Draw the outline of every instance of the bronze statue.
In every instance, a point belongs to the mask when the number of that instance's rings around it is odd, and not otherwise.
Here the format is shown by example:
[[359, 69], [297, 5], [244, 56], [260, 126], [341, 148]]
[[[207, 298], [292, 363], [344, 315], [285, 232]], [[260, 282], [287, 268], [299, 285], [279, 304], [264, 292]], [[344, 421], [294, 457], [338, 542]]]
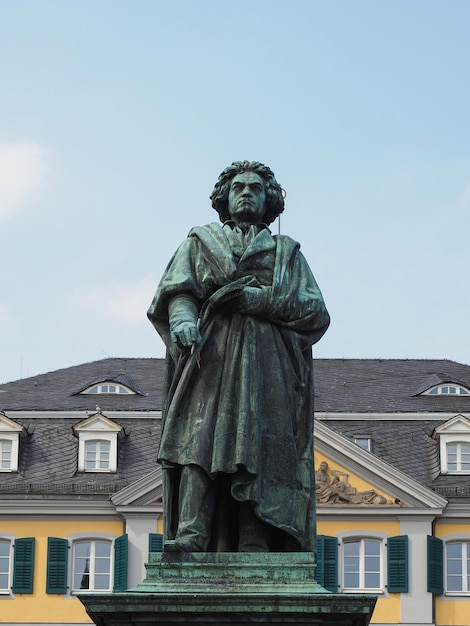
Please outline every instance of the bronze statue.
[[311, 346], [321, 338], [329, 324], [329, 316], [313, 276], [296, 242], [284, 235], [272, 235], [268, 227], [284, 209], [284, 194], [271, 169], [257, 162], [235, 162], [221, 173], [210, 198], [222, 222], [193, 228], [170, 261], [147, 314], [168, 348], [162, 435], [158, 458], [164, 470], [165, 551], [229, 551], [252, 552], [313, 550], [315, 507], [313, 454], [313, 395]]

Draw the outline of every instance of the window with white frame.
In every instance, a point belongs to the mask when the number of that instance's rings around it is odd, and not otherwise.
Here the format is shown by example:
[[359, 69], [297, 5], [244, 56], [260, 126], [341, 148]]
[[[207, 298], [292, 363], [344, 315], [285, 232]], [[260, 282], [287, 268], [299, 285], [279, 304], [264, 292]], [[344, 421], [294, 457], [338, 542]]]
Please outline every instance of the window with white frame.
[[372, 438], [368, 436], [354, 436], [353, 438], [354, 442], [362, 448], [367, 451], [372, 451]]
[[342, 586], [344, 591], [351, 592], [366, 590], [373, 590], [377, 591], [382, 590], [383, 584], [383, 543], [380, 539], [370, 538], [352, 538], [343, 540], [342, 549]]
[[445, 544], [445, 570], [446, 592], [451, 593], [470, 593], [470, 541], [452, 541]]
[[83, 472], [117, 472], [118, 435], [122, 434], [122, 427], [100, 413], [91, 416], [73, 427], [75, 433], [78, 437], [79, 441], [78, 456], [78, 471]]
[[96, 384], [82, 391], [81, 394], [135, 394], [135, 392], [128, 387], [117, 383], [108, 381]]
[[464, 416], [459, 414], [435, 428], [433, 436], [439, 440], [441, 473], [446, 474], [470, 474], [470, 420]]
[[470, 472], [470, 442], [449, 442], [446, 447], [447, 457], [447, 468], [448, 472], [462, 472], [466, 473]]
[[459, 395], [470, 396], [470, 390], [463, 386], [457, 384], [448, 383], [437, 385], [425, 391], [423, 395]]
[[97, 591], [110, 591], [112, 588], [112, 541], [101, 540], [88, 540], [74, 541], [73, 546], [72, 573], [72, 590], [76, 592], [84, 590]]
[[12, 550], [11, 545], [12, 545], [10, 540], [0, 539], [0, 594], [6, 594], [10, 593], [11, 584], [10, 580], [11, 576], [11, 554]]
[[13, 441], [5, 439], [0, 439], [0, 470], [7, 471], [11, 471], [12, 463], [12, 455]]
[[91, 440], [85, 442], [85, 471], [109, 471], [110, 467], [110, 456], [111, 442], [103, 440]]
[[90, 536], [84, 533], [79, 533], [66, 538], [48, 537], [46, 581], [46, 593], [67, 595], [83, 592], [121, 591], [127, 589], [127, 563], [128, 547], [127, 534], [117, 537], [103, 533], [98, 533], [94, 536]]
[[10, 419], [2, 412], [0, 412], [0, 472], [18, 472], [19, 450], [19, 437], [27, 435], [24, 427]]

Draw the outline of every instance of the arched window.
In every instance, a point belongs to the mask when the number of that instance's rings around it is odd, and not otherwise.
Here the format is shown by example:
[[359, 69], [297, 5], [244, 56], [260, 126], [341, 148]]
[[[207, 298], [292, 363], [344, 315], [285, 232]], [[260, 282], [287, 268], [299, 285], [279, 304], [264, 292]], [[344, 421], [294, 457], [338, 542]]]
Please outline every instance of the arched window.
[[0, 470], [7, 471], [11, 471], [12, 465], [12, 452], [13, 444], [12, 440], [0, 439]]
[[90, 440], [85, 442], [85, 471], [110, 471], [110, 458], [111, 442], [108, 440]]
[[356, 592], [366, 590], [382, 590], [383, 584], [383, 540], [372, 538], [352, 538], [343, 540], [342, 549], [342, 587], [345, 592]]
[[11, 561], [11, 541], [9, 540], [0, 539], [0, 594], [10, 593], [11, 581], [10, 583]]
[[130, 388], [120, 384], [110, 381], [106, 381], [89, 387], [81, 392], [81, 394], [136, 394]]
[[470, 390], [465, 387], [461, 385], [450, 383], [446, 383], [437, 385], [425, 391], [423, 395], [459, 395], [470, 396]]
[[461, 442], [455, 441], [453, 442], [448, 442], [446, 446], [447, 466], [447, 472], [462, 472], [466, 473], [470, 472], [470, 442]]
[[93, 591], [110, 591], [112, 588], [112, 541], [101, 540], [82, 540], [73, 542], [72, 589], [74, 592], [86, 590]]
[[446, 584], [445, 588], [447, 593], [456, 593], [461, 592], [466, 593], [470, 593], [470, 541], [453, 541], [445, 544], [445, 578]]

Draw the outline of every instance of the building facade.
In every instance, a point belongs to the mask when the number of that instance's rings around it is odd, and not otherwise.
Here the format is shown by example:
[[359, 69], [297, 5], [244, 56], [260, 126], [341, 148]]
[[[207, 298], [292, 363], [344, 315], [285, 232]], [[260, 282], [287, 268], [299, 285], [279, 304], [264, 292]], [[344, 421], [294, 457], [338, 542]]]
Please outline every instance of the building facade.
[[[321, 359], [315, 361], [315, 455], [317, 514], [317, 579], [329, 590], [344, 593], [373, 593], [379, 596], [372, 624], [468, 626], [470, 610], [470, 366], [443, 360], [387, 360]], [[133, 588], [144, 578], [148, 553], [161, 550], [163, 522], [161, 468], [155, 463], [161, 430], [161, 397], [164, 363], [162, 359], [107, 359], [0, 385], [0, 622], [7, 624], [87, 624], [91, 622], [77, 596], [83, 591], [100, 593]]]

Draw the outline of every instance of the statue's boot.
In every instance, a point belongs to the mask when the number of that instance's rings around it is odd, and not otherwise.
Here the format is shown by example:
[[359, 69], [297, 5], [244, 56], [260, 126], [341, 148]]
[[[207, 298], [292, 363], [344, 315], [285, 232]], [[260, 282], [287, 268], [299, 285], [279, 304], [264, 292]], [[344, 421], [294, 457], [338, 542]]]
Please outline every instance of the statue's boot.
[[191, 465], [182, 467], [179, 491], [180, 495], [179, 502], [179, 518], [178, 529], [174, 540], [165, 544], [165, 551], [201, 552], [207, 550], [215, 507], [214, 481], [210, 479], [206, 472], [196, 465]]

